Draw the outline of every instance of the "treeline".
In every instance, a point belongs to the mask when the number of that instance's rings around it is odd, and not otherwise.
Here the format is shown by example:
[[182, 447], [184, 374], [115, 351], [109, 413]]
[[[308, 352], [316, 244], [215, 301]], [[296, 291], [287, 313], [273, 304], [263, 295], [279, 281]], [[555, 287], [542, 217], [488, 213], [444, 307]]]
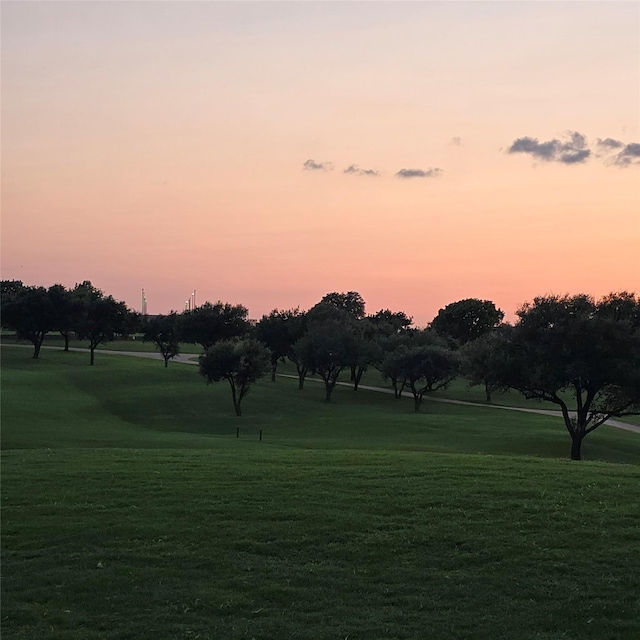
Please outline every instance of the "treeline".
[[210, 382], [228, 380], [236, 414], [241, 415], [241, 402], [254, 382], [269, 372], [275, 382], [278, 363], [288, 360], [295, 365], [300, 390], [310, 372], [322, 378], [328, 402], [341, 373], [347, 369], [356, 392], [366, 369], [377, 368], [392, 387], [396, 398], [409, 391], [417, 412], [425, 395], [443, 388], [461, 374], [473, 385], [483, 385], [488, 403], [495, 394], [512, 388], [527, 397], [553, 402], [559, 407], [572, 440], [571, 458], [580, 460], [582, 439], [610, 418], [640, 413], [640, 299], [628, 292], [615, 293], [596, 301], [588, 295], [539, 297], [517, 310], [518, 321], [513, 325], [503, 322], [505, 313], [488, 300], [465, 299], [443, 307], [427, 328], [418, 330], [405, 312], [385, 309], [367, 315], [364, 301], [358, 292], [329, 293], [310, 309], [274, 310], [254, 324], [249, 322], [247, 307], [217, 301], [180, 313], [143, 317], [84, 281], [69, 291], [59, 284], [49, 288], [24, 286], [20, 281], [2, 281], [2, 326], [15, 331], [18, 338], [32, 341], [36, 359], [46, 333], [57, 331], [64, 336], [66, 350], [71, 335], [88, 340], [93, 364], [95, 348], [102, 343], [139, 332], [161, 352], [165, 366], [179, 353], [181, 343], [201, 344], [200, 373]]
[[65, 345], [64, 350], [68, 351], [70, 337], [89, 341], [90, 355], [90, 363], [94, 365], [94, 351], [98, 345], [113, 340], [118, 336], [129, 336], [139, 329], [140, 316], [127, 308], [124, 302], [117, 301], [111, 296], [107, 296], [87, 280], [69, 290], [59, 283], [49, 288], [25, 285], [20, 281], [2, 280], [0, 293], [2, 329], [14, 330], [18, 339], [30, 341], [34, 347], [33, 358], [38, 358], [46, 335], [52, 332], [58, 332], [64, 337]]

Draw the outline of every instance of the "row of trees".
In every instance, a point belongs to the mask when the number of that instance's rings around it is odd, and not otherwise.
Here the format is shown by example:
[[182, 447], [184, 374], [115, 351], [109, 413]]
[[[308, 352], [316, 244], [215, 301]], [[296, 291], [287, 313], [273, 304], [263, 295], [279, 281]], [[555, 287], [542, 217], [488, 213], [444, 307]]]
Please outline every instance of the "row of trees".
[[124, 303], [117, 301], [111, 296], [106, 296], [88, 281], [78, 284], [71, 291], [58, 284], [48, 287], [26, 286], [20, 281], [6, 281], [1, 282], [1, 316], [3, 328], [14, 330], [19, 339], [30, 341], [34, 347], [33, 357], [38, 359], [45, 336], [50, 332], [57, 331], [65, 338], [65, 351], [68, 351], [70, 337], [74, 334], [77, 338], [89, 341], [90, 353], [90, 363], [94, 365], [94, 351], [98, 345], [112, 340], [118, 335], [126, 336], [136, 331], [139, 315], [129, 311]]
[[207, 303], [196, 310], [179, 314], [172, 312], [168, 315], [144, 316], [127, 308], [125, 303], [117, 300], [93, 286], [91, 282], [85, 281], [70, 289], [58, 284], [49, 287], [27, 286], [20, 281], [3, 280], [1, 284], [0, 313], [3, 328], [14, 331], [19, 339], [31, 342], [34, 347], [33, 358], [39, 358], [42, 345], [47, 334], [58, 331], [65, 339], [64, 351], [69, 351], [69, 342], [72, 337], [88, 341], [90, 350], [90, 365], [95, 363], [95, 350], [99, 345], [112, 341], [118, 337], [125, 339], [139, 333], [143, 333], [143, 339], [154, 343], [164, 357], [165, 365], [180, 352], [180, 342], [200, 343], [204, 352], [220, 340], [241, 337], [247, 334], [251, 326], [247, 318], [248, 310], [241, 305], [217, 303]]
[[572, 441], [571, 458], [580, 460], [582, 439], [610, 418], [640, 413], [640, 299], [629, 293], [610, 294], [597, 302], [588, 295], [539, 297], [519, 308], [515, 325], [503, 323], [504, 313], [488, 300], [466, 299], [443, 307], [426, 330], [416, 329], [406, 313], [383, 310], [367, 316], [363, 298], [356, 292], [330, 293], [308, 311], [275, 309], [252, 326], [245, 306], [210, 302], [190, 311], [143, 318], [85, 282], [68, 291], [59, 285], [46, 289], [4, 281], [2, 285], [2, 324], [33, 343], [36, 358], [47, 331], [60, 331], [67, 347], [70, 333], [89, 340], [91, 355], [98, 344], [138, 330], [162, 352], [165, 365], [179, 353], [181, 342], [201, 344], [200, 372], [208, 382], [229, 381], [236, 415], [241, 415], [241, 403], [254, 382], [270, 371], [275, 382], [278, 363], [288, 359], [296, 366], [300, 390], [308, 373], [317, 374], [324, 383], [327, 402], [342, 371], [349, 371], [354, 390], [358, 389], [363, 374], [369, 367], [377, 368], [393, 387], [397, 399], [408, 389], [417, 412], [425, 395], [447, 386], [456, 376], [463, 375], [473, 384], [483, 384], [488, 402], [494, 394], [512, 388], [526, 396], [556, 403]]

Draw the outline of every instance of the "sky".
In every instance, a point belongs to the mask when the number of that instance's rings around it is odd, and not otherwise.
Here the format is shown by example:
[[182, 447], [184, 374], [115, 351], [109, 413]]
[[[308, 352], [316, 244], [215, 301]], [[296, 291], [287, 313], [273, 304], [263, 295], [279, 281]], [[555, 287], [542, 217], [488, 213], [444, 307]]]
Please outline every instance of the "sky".
[[2, 238], [1, 277], [47, 287], [57, 282], [69, 287], [86, 280], [139, 311], [144, 287], [149, 314], [181, 310], [194, 289], [198, 305], [206, 300], [245, 304], [254, 319], [274, 309], [309, 308], [329, 292], [360, 291], [371, 314], [384, 307], [411, 315], [417, 325], [426, 325], [445, 304], [471, 297], [491, 300], [511, 318], [519, 305], [540, 295], [640, 291], [640, 2], [471, 1], [419, 2], [189, 2], [2, 1], [1, 10]]

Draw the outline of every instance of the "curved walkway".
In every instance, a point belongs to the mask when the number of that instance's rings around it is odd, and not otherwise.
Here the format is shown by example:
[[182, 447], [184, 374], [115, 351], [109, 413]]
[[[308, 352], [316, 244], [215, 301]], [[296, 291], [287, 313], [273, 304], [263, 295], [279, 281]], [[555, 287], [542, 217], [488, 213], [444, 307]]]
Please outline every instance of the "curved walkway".
[[[485, 408], [486, 409], [496, 409], [516, 411], [544, 415], [562, 418], [561, 411], [552, 410], [489, 404], [451, 399], [441, 398], [436, 398], [429, 396], [424, 396], [423, 400], [442, 403]], [[605, 422], [606, 425], [634, 432], [640, 433], [640, 425], [636, 425], [613, 419], [610, 419]], [[363, 385], [359, 385], [358, 389], [390, 394], [394, 393], [393, 389], [382, 387]], [[337, 382], [338, 385], [352, 387], [352, 383], [348, 382]], [[297, 376], [286, 374], [278, 374], [279, 376], [297, 379]], [[408, 391], [401, 394], [406, 397], [413, 397]], [[322, 382], [320, 380], [311, 378], [312, 381]]]
[[[561, 412], [547, 409], [538, 409], [500, 405], [486, 404], [474, 402], [425, 396], [428, 401], [467, 406], [479, 407], [487, 409], [494, 409], [516, 411], [556, 417], [562, 417]], [[99, 355], [120, 355], [159, 360], [163, 360], [161, 354], [154, 352], [123, 351], [102, 349], [96, 349], [95, 353]], [[614, 419], [610, 419], [605, 422], [606, 425], [633, 432], [640, 433], [640, 426]], [[180, 354], [173, 358], [173, 362], [194, 365], [198, 365], [198, 354]], [[395, 392], [391, 389], [377, 386], [359, 385], [359, 389], [364, 390], [390, 394]], [[90, 353], [90, 348], [70, 347], [68, 351]], [[34, 349], [31, 345], [9, 344], [0, 344], [0, 346], [28, 348]], [[278, 374], [279, 377], [298, 379], [297, 376], [289, 374]], [[353, 383], [347, 382], [338, 382], [337, 385], [351, 387]], [[45, 346], [41, 349], [54, 350], [62, 350], [58, 347]], [[319, 378], [308, 379], [315, 382], [322, 382]], [[408, 392], [403, 392], [404, 396], [412, 397]]]

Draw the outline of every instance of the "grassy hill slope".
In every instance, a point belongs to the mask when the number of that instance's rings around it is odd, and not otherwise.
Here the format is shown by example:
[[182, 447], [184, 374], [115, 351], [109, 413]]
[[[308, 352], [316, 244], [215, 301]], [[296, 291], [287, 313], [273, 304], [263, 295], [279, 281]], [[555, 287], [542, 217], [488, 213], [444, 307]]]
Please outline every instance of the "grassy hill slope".
[[[157, 361], [101, 354], [95, 367], [88, 366], [85, 354], [46, 351], [41, 360], [32, 360], [23, 349], [2, 347], [3, 418], [2, 449], [40, 447], [227, 447], [239, 427], [242, 439], [257, 439], [262, 428], [264, 444], [313, 448], [409, 449], [448, 452], [567, 457], [570, 441], [559, 418], [486, 408], [466, 407], [426, 401], [420, 414], [414, 414], [409, 398], [397, 401], [388, 395], [338, 386], [331, 404], [324, 403], [322, 385], [309, 380], [301, 393], [294, 380], [281, 377], [275, 384], [263, 378], [244, 400], [242, 419], [235, 418], [227, 383], [206, 385], [194, 366], [173, 363], [167, 370]], [[640, 464], [640, 438], [635, 434], [604, 426], [585, 440], [584, 458]]]
[[226, 385], [205, 386], [194, 367], [105, 355], [92, 369], [82, 354], [47, 353], [37, 362], [20, 349], [2, 348], [2, 539], [3, 545], [2, 634], [11, 640], [220, 639], [412, 639], [416, 638], [556, 640], [561, 638], [635, 640], [640, 634], [640, 563], [636, 508], [640, 501], [640, 436], [604, 426], [586, 441], [585, 456], [605, 461], [567, 461], [568, 438], [557, 418], [427, 402], [424, 412], [415, 416], [410, 404], [382, 394], [336, 390], [335, 403], [325, 404], [320, 384], [298, 393], [295, 381], [262, 382], [247, 396], [244, 418], [235, 419]]

